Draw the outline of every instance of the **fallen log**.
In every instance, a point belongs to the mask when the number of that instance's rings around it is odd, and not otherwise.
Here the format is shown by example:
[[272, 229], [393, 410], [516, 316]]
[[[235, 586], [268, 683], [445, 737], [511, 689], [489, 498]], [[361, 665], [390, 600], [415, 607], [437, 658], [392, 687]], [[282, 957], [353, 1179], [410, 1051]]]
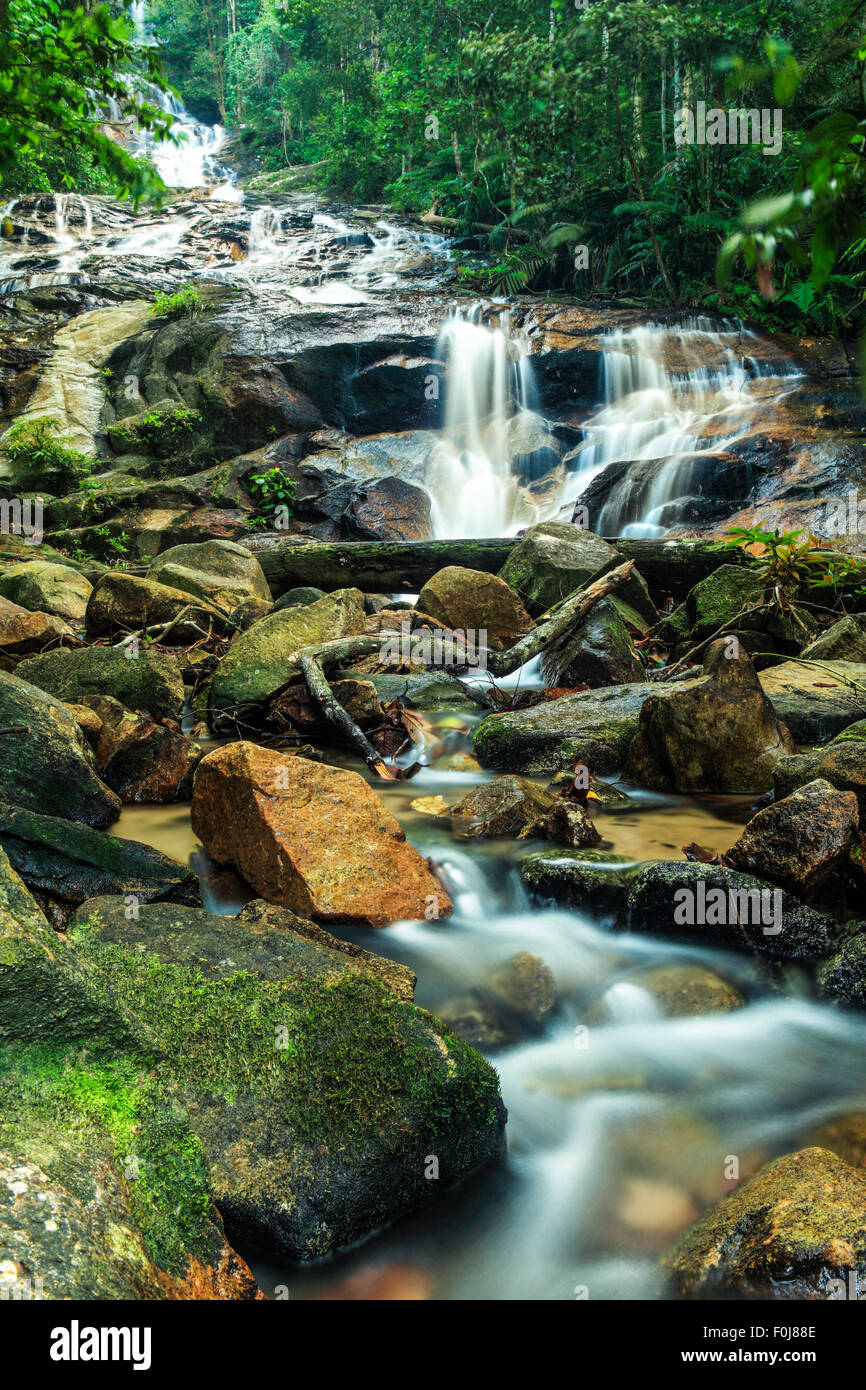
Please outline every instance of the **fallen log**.
[[449, 565], [457, 565], [490, 573], [498, 573], [516, 542], [513, 538], [500, 539], [402, 542], [367, 542], [301, 543], [281, 539], [271, 550], [250, 545], [261, 565], [275, 598], [294, 587], [313, 586], [327, 591], [354, 586], [371, 593], [418, 592], [437, 571]]

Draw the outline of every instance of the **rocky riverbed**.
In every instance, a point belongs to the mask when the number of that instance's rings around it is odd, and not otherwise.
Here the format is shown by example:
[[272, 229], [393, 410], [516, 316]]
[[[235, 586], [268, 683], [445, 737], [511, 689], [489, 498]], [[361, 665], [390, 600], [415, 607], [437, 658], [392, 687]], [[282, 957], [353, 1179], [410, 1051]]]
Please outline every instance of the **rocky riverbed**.
[[716, 544], [731, 524], [821, 527], [862, 483], [865, 419], [843, 346], [772, 341], [736, 324], [667, 318], [650, 326], [637, 309], [527, 301], [460, 304], [449, 243], [421, 226], [388, 221], [383, 209], [328, 208], [299, 193], [268, 201], [227, 184], [141, 217], [108, 200], [32, 196], [4, 212], [0, 583], [0, 1281], [18, 1296], [105, 1298], [575, 1298], [842, 1297], [865, 1268], [866, 900], [861, 819], [866, 805], [866, 600], [856, 527], [839, 547], [793, 555]]

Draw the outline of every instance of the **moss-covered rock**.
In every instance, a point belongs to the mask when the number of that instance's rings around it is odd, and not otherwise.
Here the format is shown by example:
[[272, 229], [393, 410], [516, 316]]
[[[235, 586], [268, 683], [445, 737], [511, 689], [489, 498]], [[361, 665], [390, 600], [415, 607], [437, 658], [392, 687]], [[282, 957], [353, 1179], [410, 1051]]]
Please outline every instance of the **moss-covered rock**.
[[858, 803], [854, 792], [838, 792], [828, 781], [817, 779], [754, 814], [739, 838], [725, 856], [735, 867], [779, 883], [801, 894], [808, 894], [818, 888], [839, 866], [858, 840]]
[[834, 623], [804, 648], [801, 653], [801, 657], [818, 660], [842, 660], [866, 665], [866, 614], [857, 613], [844, 616]]
[[180, 664], [175, 656], [147, 648], [143, 644], [135, 655], [134, 650], [99, 646], [76, 651], [60, 650], [49, 652], [22, 662], [15, 672], [18, 676], [61, 700], [76, 703], [84, 696], [110, 695], [131, 709], [144, 711], [158, 718], [166, 718], [179, 722], [183, 716], [184, 690]]
[[795, 661], [788, 661], [762, 671], [759, 680], [779, 719], [784, 722], [797, 742], [805, 744], [824, 743], [863, 716], [866, 705], [866, 664], [836, 660], [824, 667], [807, 666]]
[[300, 648], [333, 639], [363, 633], [365, 622], [364, 597], [359, 589], [345, 589], [337, 591], [310, 605], [277, 611], [257, 622], [234, 641], [217, 669], [211, 686], [210, 699], [211, 718], [215, 726], [226, 712], [252, 705], [263, 704], [281, 688], [300, 675], [300, 664], [290, 660]]
[[[121, 806], [119, 799], [99, 778], [93, 753], [71, 713], [62, 702], [15, 675], [0, 672], [0, 724], [6, 731], [0, 738], [0, 799], [24, 807], [43, 810], [102, 828], [119, 818]], [[62, 654], [57, 652], [48, 654], [47, 660]]]
[[861, 923], [858, 929], [848, 929], [835, 952], [820, 966], [817, 976], [818, 989], [822, 997], [853, 1007], [866, 1008], [866, 930]]
[[482, 630], [487, 632], [486, 645], [493, 650], [507, 650], [522, 636], [531, 631], [535, 626], [519, 597], [501, 577], [459, 566], [448, 566], [431, 577], [423, 587], [418, 597], [417, 608], [450, 628], [477, 635]]
[[102, 576], [91, 593], [85, 615], [85, 627], [91, 636], [113, 635], [117, 633], [139, 632], [146, 628], [175, 623], [165, 637], [166, 643], [185, 645], [212, 631], [222, 635], [231, 630], [222, 611], [213, 606], [194, 599], [187, 593], [142, 577], [115, 572]]
[[613, 598], [603, 599], [595, 605], [586, 619], [569, 639], [561, 644], [556, 653], [556, 684], [564, 686], [584, 685], [594, 688], [638, 682], [645, 679], [645, 671], [627, 627]]
[[824, 1149], [810, 1148], [774, 1160], [698, 1220], [664, 1258], [663, 1264], [673, 1296], [688, 1299], [759, 1299], [810, 1300], [847, 1297], [849, 1277], [862, 1284], [866, 1271], [866, 1174]]
[[853, 792], [857, 797], [861, 815], [866, 811], [866, 723], [860, 729], [860, 738], [848, 737], [848, 731], [844, 731], [827, 747], [781, 758], [774, 767], [774, 795], [777, 800], [787, 797], [796, 790], [817, 779], [823, 780], [842, 792]]
[[162, 552], [151, 562], [147, 574], [148, 579], [184, 592], [231, 613], [241, 603], [256, 601], [266, 604], [271, 602], [271, 591], [257, 558], [242, 546], [230, 541], [211, 540], [197, 544], [175, 546]]
[[[529, 529], [514, 548], [500, 572], [500, 576], [520, 597], [535, 618], [620, 562], [620, 558], [614, 548], [592, 532], [570, 523], [545, 522]], [[654, 622], [657, 616], [644, 581], [636, 570], [619, 592], [622, 599], [650, 622]]]
[[86, 577], [68, 566], [40, 559], [11, 566], [0, 572], [0, 595], [31, 611], [53, 614], [73, 623], [80, 623], [83, 619], [92, 588]]
[[[250, 1237], [302, 1260], [325, 1254], [426, 1202], [501, 1152], [504, 1117], [495, 1073], [481, 1057], [444, 1030], [430, 1015], [398, 999], [386, 984], [363, 970], [350, 969], [332, 977], [303, 972], [259, 939], [235, 964], [238, 925], [216, 916], [197, 936], [198, 953], [190, 949], [187, 916], [179, 908], [173, 928], [161, 907], [159, 930], [152, 933], [147, 905], [133, 922], [99, 903], [83, 905], [70, 927], [70, 939], [83, 959], [100, 971], [166, 1058], [205, 1153], [216, 1198], [230, 1236]], [[432, 1158], [438, 1159], [439, 1180], [428, 1178]]]
[[613, 851], [582, 849], [574, 850], [546, 850], [524, 856], [519, 862], [519, 872], [524, 887], [535, 901], [553, 903], [585, 912], [594, 917], [620, 916], [624, 914], [629, 886], [641, 865], [625, 861]]

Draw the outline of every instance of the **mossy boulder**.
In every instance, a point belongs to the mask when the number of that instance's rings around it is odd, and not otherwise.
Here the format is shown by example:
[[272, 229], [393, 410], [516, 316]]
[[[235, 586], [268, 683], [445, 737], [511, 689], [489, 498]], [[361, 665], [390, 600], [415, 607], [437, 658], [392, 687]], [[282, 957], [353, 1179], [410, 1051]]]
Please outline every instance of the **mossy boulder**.
[[853, 1007], [866, 1008], [866, 929], [861, 923], [854, 928], [848, 930], [831, 956], [820, 966], [817, 976], [818, 991], [823, 998]]
[[118, 819], [121, 807], [119, 799], [99, 778], [93, 753], [69, 710], [57, 699], [16, 676], [0, 671], [0, 725], [7, 731], [0, 738], [0, 799], [24, 807], [41, 810], [101, 828]]
[[[616, 550], [593, 532], [570, 523], [546, 522], [530, 528], [514, 548], [500, 571], [500, 576], [520, 597], [531, 615], [536, 617], [621, 562]], [[619, 591], [621, 598], [650, 622], [655, 622], [657, 615], [644, 581], [638, 571], [634, 571]]]
[[835, 925], [831, 918], [806, 905], [778, 886], [734, 870], [710, 864], [683, 862], [657, 862], [641, 866], [630, 883], [623, 926], [630, 931], [706, 945], [752, 950], [782, 959], [825, 957], [830, 950], [835, 936]]
[[609, 850], [579, 848], [575, 850], [545, 850], [526, 855], [519, 860], [520, 879], [525, 889], [535, 901], [576, 909], [593, 917], [605, 918], [624, 914], [629, 886], [641, 865], [623, 860], [621, 856]]
[[[502, 1152], [504, 1116], [496, 1075], [478, 1054], [447, 1032], [434, 1018], [397, 997], [384, 981], [360, 969], [321, 973], [298, 970], [296, 945], [289, 959], [258, 935], [247, 949], [237, 936], [241, 924], [214, 915], [204, 931], [197, 917], [191, 946], [188, 913], [144, 906], [137, 920], [127, 920], [120, 904], [85, 903], [70, 926], [70, 940], [80, 957], [102, 973], [166, 1058], [206, 1157], [211, 1183], [230, 1238], [250, 1239], [301, 1260], [325, 1255], [430, 1200]], [[430, 1178], [432, 1159], [438, 1160], [438, 1180]], [[285, 948], [283, 931], [273, 932]]]
[[823, 1148], [810, 1148], [775, 1159], [704, 1215], [682, 1237], [662, 1261], [672, 1295], [684, 1299], [805, 1300], [846, 1299], [850, 1279], [856, 1287], [866, 1276], [866, 1174]]
[[337, 591], [310, 605], [277, 611], [262, 619], [237, 637], [215, 673], [210, 692], [211, 719], [216, 727], [229, 712], [266, 702], [281, 688], [300, 675], [300, 663], [291, 661], [300, 648], [334, 639], [363, 633], [365, 624], [364, 597], [359, 589], [345, 589]]
[[836, 660], [820, 667], [806, 666], [796, 661], [788, 661], [762, 671], [759, 680], [779, 719], [786, 725], [796, 742], [804, 744], [820, 744], [832, 739], [855, 721], [862, 718], [866, 709], [866, 664]]
[[147, 572], [148, 580], [180, 590], [228, 612], [251, 600], [268, 605], [272, 600], [270, 588], [259, 563], [254, 555], [239, 544], [229, 541], [212, 540], [196, 544], [174, 546], [162, 552], [151, 563]]
[[159, 719], [167, 718], [179, 723], [183, 716], [184, 692], [181, 668], [176, 656], [141, 646], [136, 654], [134, 648], [104, 647], [99, 646], [76, 651], [61, 650], [48, 652], [20, 663], [16, 672], [18, 676], [63, 701], [77, 703], [85, 696], [110, 695], [132, 710], [142, 710]]
[[792, 750], [792, 741], [763, 692], [748, 654], [735, 638], [719, 638], [706, 651], [702, 677], [673, 683], [664, 697], [654, 693], [643, 705], [624, 770], [626, 780], [648, 788], [686, 792], [753, 792], [765, 790], [772, 784], [773, 769], [778, 759]]
[[858, 802], [854, 792], [839, 792], [826, 780], [816, 779], [755, 814], [726, 854], [726, 859], [739, 869], [779, 883], [802, 895], [812, 893], [837, 869], [858, 840]]
[[824, 631], [802, 650], [801, 654], [803, 658], [818, 660], [842, 660], [866, 665], [866, 613], [847, 614]]
[[823, 780], [842, 792], [853, 792], [857, 797], [861, 815], [866, 811], [866, 724], [860, 730], [860, 739], [848, 738], [846, 730], [827, 747], [784, 757], [774, 767], [774, 795], [778, 801], [816, 779]]
[[88, 579], [73, 568], [39, 559], [10, 566], [0, 573], [0, 595], [31, 611], [53, 614], [78, 625], [83, 619], [92, 588]]
[[15, 869], [31, 889], [47, 896], [54, 904], [67, 908], [97, 894], [114, 893], [132, 895], [136, 901], [146, 902], [158, 899], [190, 903], [199, 902], [198, 881], [194, 873], [151, 847], [135, 841], [107, 835], [71, 821], [0, 803], [0, 841]]
[[684, 601], [656, 626], [656, 634], [660, 640], [673, 646], [675, 650], [693, 645], [714, 635], [722, 628], [746, 632], [766, 625], [766, 617], [758, 613], [740, 618], [741, 610], [758, 606], [763, 602], [764, 585], [749, 567], [721, 563], [718, 568], [692, 588]]
[[90, 636], [101, 636], [141, 631], [146, 628], [175, 623], [164, 639], [166, 643], [186, 645], [211, 632], [223, 635], [231, 630], [222, 611], [210, 604], [202, 603], [183, 591], [142, 577], [115, 572], [100, 577], [90, 596], [85, 615], [85, 626]]
[[135, 714], [110, 696], [84, 696], [81, 704], [68, 707], [92, 743], [101, 778], [125, 802], [164, 803], [190, 799], [194, 772], [202, 754], [200, 746], [181, 733], [146, 716]]
[[522, 636], [533, 630], [535, 625], [519, 597], [501, 577], [459, 566], [448, 566], [434, 574], [423, 587], [417, 601], [417, 608], [452, 629], [475, 635], [476, 642], [480, 641], [479, 632], [486, 631], [486, 645], [493, 650], [509, 649]]
[[585, 685], [594, 688], [638, 682], [645, 680], [645, 670], [614, 598], [608, 597], [598, 602], [585, 620], [569, 639], [560, 645], [556, 653], [556, 684], [563, 686]]

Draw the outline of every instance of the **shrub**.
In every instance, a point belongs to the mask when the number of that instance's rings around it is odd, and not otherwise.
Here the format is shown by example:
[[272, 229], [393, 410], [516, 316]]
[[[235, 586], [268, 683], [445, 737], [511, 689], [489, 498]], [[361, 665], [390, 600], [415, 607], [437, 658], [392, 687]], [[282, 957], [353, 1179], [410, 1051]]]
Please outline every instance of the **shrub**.
[[38, 477], [47, 474], [56, 474], [61, 482], [73, 484], [88, 472], [91, 463], [86, 454], [73, 446], [68, 436], [62, 434], [60, 424], [49, 416], [35, 419], [25, 419], [15, 422], [6, 435], [3, 446], [10, 459], [26, 474]]

